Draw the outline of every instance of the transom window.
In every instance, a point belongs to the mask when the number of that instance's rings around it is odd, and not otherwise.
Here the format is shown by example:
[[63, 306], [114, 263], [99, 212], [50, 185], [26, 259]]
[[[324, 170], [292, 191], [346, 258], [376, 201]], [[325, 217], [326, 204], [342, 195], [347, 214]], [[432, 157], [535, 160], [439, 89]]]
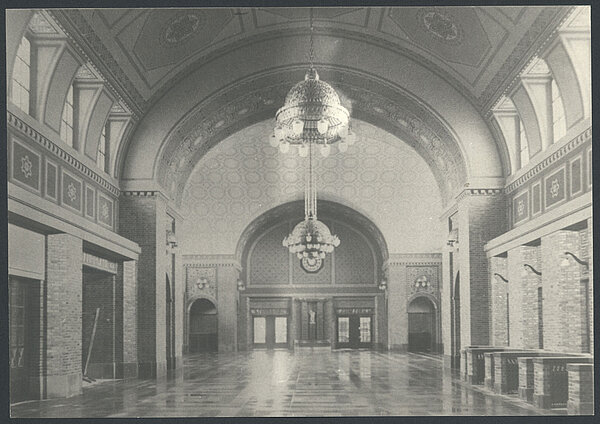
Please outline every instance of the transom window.
[[60, 135], [63, 141], [70, 146], [73, 146], [73, 85], [71, 85], [68, 92], [64, 105], [62, 114], [60, 131]]
[[31, 60], [30, 43], [26, 37], [23, 37], [17, 51], [17, 55], [15, 60], [12, 77], [12, 82], [11, 99], [13, 103], [26, 113], [29, 113], [30, 93], [30, 84]]
[[553, 122], [553, 126], [554, 140], [555, 142], [562, 138], [566, 133], [566, 126], [564, 108], [561, 95], [556, 83], [553, 79], [551, 84], [552, 96], [552, 104]]

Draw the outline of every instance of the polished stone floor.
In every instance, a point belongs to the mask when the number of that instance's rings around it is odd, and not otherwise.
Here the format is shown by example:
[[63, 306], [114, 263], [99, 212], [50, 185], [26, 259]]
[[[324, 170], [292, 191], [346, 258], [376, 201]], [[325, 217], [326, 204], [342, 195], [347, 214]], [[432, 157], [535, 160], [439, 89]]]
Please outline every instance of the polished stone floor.
[[365, 351], [341, 351], [306, 353], [295, 353], [283, 350], [236, 353], [195, 354], [185, 357], [183, 378], [154, 381], [138, 380], [100, 382], [84, 388], [83, 394], [72, 398], [24, 402], [11, 407], [12, 417], [126, 417], [313, 416], [444, 415], [515, 415], [562, 414], [560, 410], [542, 411], [513, 397], [497, 396], [464, 384], [443, 367], [441, 358], [430, 355]]

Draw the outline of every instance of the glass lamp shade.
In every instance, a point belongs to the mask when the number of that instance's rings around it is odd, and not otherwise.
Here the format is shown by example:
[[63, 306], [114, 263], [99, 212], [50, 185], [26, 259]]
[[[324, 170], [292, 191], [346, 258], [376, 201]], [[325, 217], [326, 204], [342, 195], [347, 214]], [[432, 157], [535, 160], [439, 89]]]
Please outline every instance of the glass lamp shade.
[[269, 138], [269, 144], [273, 147], [278, 147], [279, 143], [280, 143], [280, 139], [278, 138], [277, 138], [276, 134], [272, 134]]
[[328, 157], [331, 151], [331, 145], [327, 144], [323, 144], [321, 147], [320, 151], [322, 156], [324, 157]]
[[298, 258], [324, 258], [326, 253], [330, 253], [340, 244], [340, 240], [336, 235], [332, 235], [328, 227], [322, 222], [313, 218], [308, 218], [296, 225], [291, 234], [284, 238], [282, 244], [289, 249], [290, 252], [296, 254]]
[[274, 137], [275, 137], [277, 141], [282, 140], [285, 138], [285, 131], [282, 126], [279, 125], [275, 127], [274, 132]]
[[343, 140], [338, 144], [339, 151], [343, 153], [347, 151], [349, 146], [347, 142]]
[[308, 155], [309, 149], [307, 144], [302, 144], [298, 146], [298, 152], [300, 157], [307, 157]]
[[349, 145], [353, 145], [355, 143], [357, 139], [357, 134], [350, 130], [348, 130], [348, 133], [346, 139]]
[[[309, 141], [321, 144], [331, 144], [340, 140], [339, 129], [348, 125], [349, 113], [347, 109], [342, 106], [338, 94], [328, 83], [320, 80], [317, 72], [312, 68], [305, 76], [304, 80], [294, 85], [287, 95], [284, 104], [276, 113], [277, 127], [281, 127], [284, 134], [284, 139], [291, 144], [300, 144]], [[276, 135], [281, 135], [278, 129]]]
[[285, 154], [286, 153], [288, 152], [290, 148], [290, 144], [286, 141], [284, 141], [280, 143], [279, 146], [280, 151]]

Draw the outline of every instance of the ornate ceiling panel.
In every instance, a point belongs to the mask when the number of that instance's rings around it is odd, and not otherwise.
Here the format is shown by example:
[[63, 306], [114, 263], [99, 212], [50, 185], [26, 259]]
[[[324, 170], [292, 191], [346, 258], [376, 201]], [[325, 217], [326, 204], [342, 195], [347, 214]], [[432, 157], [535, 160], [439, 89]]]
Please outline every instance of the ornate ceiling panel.
[[[273, 122], [266, 121], [251, 126], [227, 138], [205, 154], [198, 163], [184, 190], [181, 210], [186, 218], [181, 246], [184, 253], [205, 254], [230, 254], [235, 252], [238, 241], [244, 230], [256, 217], [278, 205], [303, 198], [304, 160], [295, 153], [283, 154], [269, 145], [265, 137]], [[442, 202], [438, 185], [427, 163], [410, 147], [392, 135], [372, 125], [354, 120], [357, 132], [362, 135], [359, 141], [345, 153], [335, 151], [327, 158], [318, 158], [317, 170], [318, 194], [320, 198], [333, 200], [355, 209], [371, 219], [381, 230], [391, 252], [427, 252], [438, 251], [442, 243], [438, 235], [443, 233], [439, 219], [442, 212]], [[302, 210], [298, 210], [298, 216], [302, 217]]]
[[[319, 8], [299, 8], [231, 9], [224, 8], [202, 9], [72, 9], [52, 12], [74, 38], [92, 55], [99, 55], [110, 74], [120, 81], [117, 85], [129, 92], [126, 97], [137, 103], [137, 108], [142, 110], [193, 68], [225, 52], [247, 47], [251, 50], [254, 41], [266, 38], [280, 38], [293, 32], [308, 33], [309, 14], [313, 14], [315, 30], [338, 36], [341, 42], [349, 38], [379, 45], [397, 52], [399, 61], [407, 55], [444, 77], [485, 112], [498, 97], [530, 55], [544, 43], [555, 25], [569, 13], [570, 7], [471, 7]], [[302, 62], [306, 59], [306, 51], [294, 51], [295, 56]]]

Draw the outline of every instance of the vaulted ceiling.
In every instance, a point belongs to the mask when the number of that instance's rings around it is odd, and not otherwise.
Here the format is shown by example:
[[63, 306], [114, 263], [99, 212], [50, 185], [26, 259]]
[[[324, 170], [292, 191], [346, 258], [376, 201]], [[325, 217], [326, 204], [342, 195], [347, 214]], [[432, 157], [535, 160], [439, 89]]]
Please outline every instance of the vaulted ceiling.
[[[244, 48], [260, 40], [279, 39], [281, 48], [275, 53], [295, 55], [298, 62], [306, 62], [310, 16], [312, 15], [316, 34], [335, 36], [340, 40], [357, 38], [419, 61], [436, 72], [466, 95], [481, 109], [489, 108], [519, 66], [546, 38], [557, 22], [568, 13], [568, 8], [552, 7], [413, 7], [329, 8], [275, 8], [147, 9], [83, 9], [57, 10], [52, 12], [70, 34], [89, 50], [89, 54], [100, 59], [99, 64], [127, 93], [130, 102], [142, 111], [190, 70], [229, 51]], [[301, 51], [285, 41], [293, 34], [306, 34], [306, 44]], [[327, 63], [327, 57], [316, 58]]]

